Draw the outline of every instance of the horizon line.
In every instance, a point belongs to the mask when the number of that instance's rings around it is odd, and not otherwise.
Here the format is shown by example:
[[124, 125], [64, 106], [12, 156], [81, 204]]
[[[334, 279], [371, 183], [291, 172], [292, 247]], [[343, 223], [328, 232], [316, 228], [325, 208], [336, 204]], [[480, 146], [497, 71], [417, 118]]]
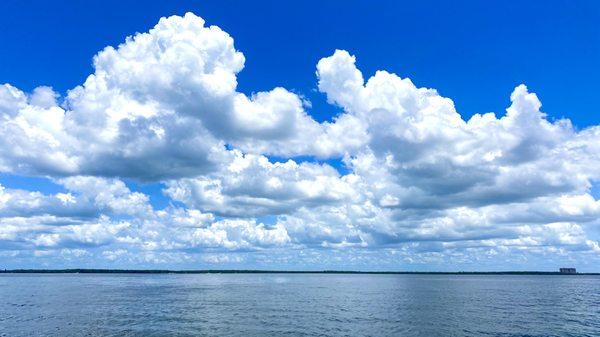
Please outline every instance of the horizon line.
[[96, 274], [226, 274], [320, 274], [389, 274], [387, 275], [414, 274], [463, 275], [600, 275], [600, 272], [588, 272], [562, 273], [558, 271], [369, 271], [347, 270], [274, 270], [252, 269], [183, 269], [179, 270], [161, 269], [124, 269], [80, 268], [48, 269], [30, 269], [21, 268], [17, 269], [0, 269], [0, 273], [11, 273], [32, 274], [36, 273], [47, 274], [75, 274], [79, 273]]

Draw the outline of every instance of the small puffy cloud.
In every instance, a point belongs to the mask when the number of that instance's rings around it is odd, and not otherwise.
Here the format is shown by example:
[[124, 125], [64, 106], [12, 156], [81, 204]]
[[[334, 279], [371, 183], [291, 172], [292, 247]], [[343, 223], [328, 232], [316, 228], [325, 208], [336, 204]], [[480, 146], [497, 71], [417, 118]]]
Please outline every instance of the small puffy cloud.
[[220, 171], [210, 176], [182, 179], [169, 182], [165, 193], [175, 200], [183, 202], [190, 207], [224, 216], [234, 216], [241, 217], [285, 214], [303, 207], [313, 207], [324, 204], [341, 203], [357, 197], [351, 185], [352, 176], [341, 177], [333, 167], [324, 164], [298, 163], [292, 160], [272, 163], [264, 156], [245, 154], [234, 150], [235, 157]]
[[318, 86], [319, 90], [327, 94], [328, 101], [339, 105], [348, 111], [352, 111], [357, 104], [364, 86], [364, 80], [362, 74], [355, 66], [356, 58], [344, 50], [336, 50], [332, 56], [320, 60], [317, 65], [317, 75], [319, 78]]
[[194, 230], [189, 241], [192, 247], [200, 246], [201, 247], [223, 247], [227, 249], [248, 249], [256, 247], [282, 246], [287, 244], [290, 240], [286, 229], [281, 225], [277, 225], [272, 228], [267, 228], [262, 224], [257, 224], [253, 221], [241, 220], [224, 220], [212, 224], [208, 227]]
[[[149, 197], [143, 193], [133, 192], [121, 181], [116, 179], [107, 179], [94, 177], [80, 176], [76, 176], [61, 179], [57, 182], [62, 185], [68, 190], [75, 193], [80, 199], [93, 205], [101, 210], [107, 210], [113, 213], [119, 214], [138, 215], [142, 216], [146, 213], [151, 213], [152, 209], [149, 203]], [[73, 203], [75, 199], [71, 194], [66, 195], [58, 193], [56, 197], [62, 200], [60, 201]]]

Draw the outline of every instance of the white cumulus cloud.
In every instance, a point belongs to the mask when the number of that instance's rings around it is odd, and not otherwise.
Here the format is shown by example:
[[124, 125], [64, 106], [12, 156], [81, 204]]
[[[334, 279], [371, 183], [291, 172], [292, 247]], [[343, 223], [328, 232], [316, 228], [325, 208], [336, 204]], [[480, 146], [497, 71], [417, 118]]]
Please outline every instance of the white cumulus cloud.
[[[7, 177], [34, 176], [54, 184], [60, 192], [0, 186], [0, 259], [94, 261], [128, 264], [256, 263], [286, 265], [360, 266], [406, 264], [466, 265], [472, 260], [483, 264], [501, 260], [515, 264], [576, 257], [580, 261], [600, 261], [599, 203], [592, 190], [600, 179], [600, 125], [578, 130], [568, 119], [548, 120], [538, 97], [522, 84], [513, 89], [506, 112], [476, 114], [466, 120], [456, 109], [453, 101], [430, 88], [418, 88], [412, 81], [381, 69], [367, 79], [357, 67], [357, 57], [339, 49], [316, 64], [316, 84], [329, 103], [343, 109], [332, 121], [316, 122], [302, 96], [282, 87], [247, 95], [237, 91], [237, 74], [244, 69], [245, 56], [234, 47], [234, 38], [216, 26], [207, 26], [202, 18], [190, 13], [161, 19], [149, 32], [135, 34], [116, 47], [106, 47], [93, 57], [94, 72], [80, 85], [62, 95], [45, 85], [28, 94], [9, 84], [0, 85], [0, 173]], [[152, 203], [153, 196], [130, 188], [128, 180], [160, 186], [168, 205], [160, 207]]]

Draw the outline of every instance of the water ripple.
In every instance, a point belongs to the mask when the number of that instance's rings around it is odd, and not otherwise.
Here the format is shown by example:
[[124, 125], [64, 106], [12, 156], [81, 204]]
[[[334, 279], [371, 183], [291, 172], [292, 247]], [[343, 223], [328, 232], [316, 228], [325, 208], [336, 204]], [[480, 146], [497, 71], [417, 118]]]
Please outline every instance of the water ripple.
[[507, 337], [600, 336], [600, 277], [523, 276], [499, 275], [481, 276], [459, 275], [275, 275], [263, 274], [241, 275], [231, 274], [213, 275], [0, 275], [0, 337], [43, 336], [69, 337], [74, 336], [178, 337], [211, 336], [376, 336], [454, 337], [481, 336]]

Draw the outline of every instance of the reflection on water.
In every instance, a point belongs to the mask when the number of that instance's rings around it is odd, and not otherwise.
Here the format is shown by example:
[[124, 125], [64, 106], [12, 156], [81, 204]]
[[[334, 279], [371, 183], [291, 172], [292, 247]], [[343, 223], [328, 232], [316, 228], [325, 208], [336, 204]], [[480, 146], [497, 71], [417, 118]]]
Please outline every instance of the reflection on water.
[[18, 337], [25, 336], [332, 336], [600, 336], [600, 276], [411, 275], [257, 274], [136, 275], [76, 274], [30, 275], [0, 274], [0, 336]]

